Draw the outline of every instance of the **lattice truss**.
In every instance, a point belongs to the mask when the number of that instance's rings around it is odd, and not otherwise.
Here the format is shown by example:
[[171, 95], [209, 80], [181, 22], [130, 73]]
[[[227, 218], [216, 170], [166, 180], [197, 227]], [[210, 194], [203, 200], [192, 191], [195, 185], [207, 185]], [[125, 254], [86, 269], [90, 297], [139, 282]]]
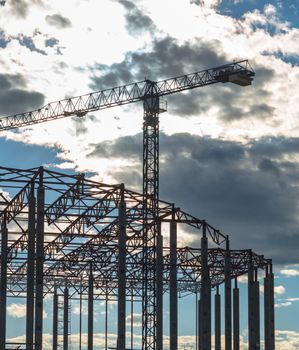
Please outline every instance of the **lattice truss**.
[[[28, 257], [28, 248], [29, 204], [36, 195], [37, 188], [42, 184], [45, 190], [43, 264], [44, 294], [53, 293], [55, 289], [68, 286], [72, 294], [88, 292], [88, 285], [90, 268], [93, 272], [94, 296], [100, 297], [108, 293], [110, 298], [117, 296], [118, 280], [118, 253], [119, 207], [120, 201], [124, 199], [126, 206], [126, 291], [128, 296], [141, 297], [143, 277], [143, 229], [143, 195], [127, 189], [121, 184], [109, 185], [87, 179], [83, 174], [69, 175], [41, 168], [23, 170], [0, 167], [0, 221], [2, 229], [5, 225], [8, 229], [7, 262], [7, 296], [26, 296]], [[160, 200], [158, 208], [158, 221], [165, 225], [173, 220], [181, 226], [189, 228], [200, 237], [204, 223], [211, 243], [208, 252], [208, 265], [212, 288], [225, 281], [225, 247], [223, 247], [227, 237], [208, 223], [184, 212], [173, 204]], [[178, 289], [180, 294], [200, 291], [201, 283], [201, 250], [197, 247], [177, 247], [176, 258]], [[231, 278], [233, 279], [248, 272], [249, 265], [256, 269], [265, 269], [271, 261], [248, 250], [230, 250], [231, 266]], [[169, 246], [165, 242], [163, 249], [163, 289], [166, 293], [169, 288], [171, 258]]]

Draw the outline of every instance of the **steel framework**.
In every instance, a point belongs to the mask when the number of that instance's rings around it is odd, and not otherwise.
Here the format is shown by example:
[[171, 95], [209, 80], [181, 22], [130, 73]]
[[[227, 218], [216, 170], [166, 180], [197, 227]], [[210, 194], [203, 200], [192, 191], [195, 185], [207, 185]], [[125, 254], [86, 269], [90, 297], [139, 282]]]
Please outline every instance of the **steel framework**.
[[[8, 297], [26, 297], [26, 350], [42, 349], [43, 311], [43, 299], [46, 294], [54, 294], [54, 310], [58, 308], [57, 293], [64, 294], [64, 325], [63, 350], [68, 348], [68, 310], [67, 299], [82, 296], [88, 300], [88, 349], [93, 349], [93, 300], [99, 298], [118, 299], [118, 349], [123, 349], [127, 346], [125, 321], [127, 316], [126, 303], [130, 298], [143, 303], [144, 284], [144, 205], [143, 194], [126, 189], [123, 184], [109, 185], [89, 180], [82, 174], [68, 175], [41, 168], [23, 170], [0, 167], [0, 198], [1, 248], [0, 323], [0, 348], [6, 349], [6, 301]], [[157, 272], [147, 284], [147, 288], [156, 289], [157, 330], [152, 340], [156, 349], [163, 349], [162, 321], [159, 316], [163, 310], [163, 294], [170, 293], [171, 331], [171, 349], [177, 349], [177, 296], [192, 293], [200, 294], [201, 306], [198, 319], [201, 326], [198, 331], [200, 349], [211, 349], [211, 290], [224, 283], [229, 285], [241, 275], [249, 274], [249, 300], [251, 304], [249, 311], [249, 349], [254, 349], [260, 338], [257, 323], [259, 312], [258, 304], [257, 269], [265, 270], [265, 349], [274, 350], [273, 277], [271, 260], [247, 250], [228, 250], [229, 238], [204, 220], [192, 216], [171, 204], [159, 199], [154, 222], [158, 227], [158, 242], [148, 241], [148, 248], [157, 247], [157, 258], [152, 263]], [[195, 236], [201, 237], [201, 247], [177, 247], [177, 238], [182, 230], [192, 230]], [[170, 224], [169, 244], [163, 244], [160, 225]], [[234, 342], [239, 345], [237, 334], [238, 313], [234, 311]], [[57, 328], [53, 327], [53, 350], [58, 348]], [[232, 330], [226, 337], [226, 349], [231, 349], [230, 341]], [[53, 325], [57, 324], [59, 315], [53, 311]], [[230, 299], [230, 290], [226, 297]]]

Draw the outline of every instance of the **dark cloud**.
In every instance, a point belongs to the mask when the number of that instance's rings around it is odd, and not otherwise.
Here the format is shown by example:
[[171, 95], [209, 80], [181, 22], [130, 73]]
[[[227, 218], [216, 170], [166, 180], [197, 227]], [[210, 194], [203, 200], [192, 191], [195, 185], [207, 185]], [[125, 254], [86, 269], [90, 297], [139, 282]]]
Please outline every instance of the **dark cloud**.
[[156, 28], [156, 27], [150, 17], [144, 14], [133, 2], [125, 0], [119, 0], [119, 2], [127, 11], [126, 16], [125, 14], [126, 23], [126, 27], [130, 35], [137, 35], [142, 34], [145, 32], [153, 32]]
[[146, 78], [156, 81], [192, 72], [197, 71], [204, 67], [209, 67], [222, 64], [226, 61], [224, 54], [217, 52], [218, 42], [207, 43], [197, 40], [193, 43], [187, 42], [180, 44], [174, 39], [169, 36], [160, 40], [156, 38], [153, 42], [153, 46], [150, 52], [128, 52], [123, 62], [110, 65], [96, 65], [93, 70], [94, 76], [90, 79], [92, 80], [91, 87], [98, 90], [111, 87], [142, 80]]
[[8, 39], [5, 33], [1, 28], [0, 31], [0, 48], [5, 48], [10, 41], [9, 37]]
[[38, 92], [30, 91], [26, 91], [26, 82], [24, 78], [20, 75], [16, 75], [0, 74], [0, 115], [7, 115], [20, 113], [37, 108], [43, 105], [44, 101], [44, 95]]
[[71, 21], [67, 18], [59, 14], [55, 14], [53, 15], [48, 15], [46, 16], [46, 20], [48, 24], [55, 27], [59, 29], [62, 29], [67, 28], [72, 26]]
[[[207, 68], [216, 67], [229, 61], [221, 50], [221, 44], [217, 41], [205, 42], [201, 40], [195, 40], [191, 42], [179, 43], [171, 37], [166, 37], [162, 39], [154, 39], [150, 52], [129, 52], [122, 62], [109, 65], [99, 64], [92, 68], [91, 89], [100, 90], [147, 79], [157, 81], [195, 72]], [[264, 121], [272, 121], [275, 116], [275, 109], [267, 103], [271, 94], [264, 86], [274, 77], [275, 71], [261, 66], [257, 66], [255, 79], [252, 86], [243, 88], [233, 84], [215, 84], [188, 91], [183, 94], [167, 95], [169, 112], [185, 117], [207, 112], [213, 106], [219, 110], [218, 117], [228, 123], [235, 120], [247, 119], [260, 119]]]
[[[299, 152], [299, 147], [295, 148], [299, 139], [277, 138], [256, 140], [245, 145], [239, 143], [200, 137], [188, 134], [175, 134], [171, 136], [160, 134], [160, 157], [163, 161], [160, 166], [160, 198], [174, 203], [189, 213], [201, 218], [205, 218], [209, 222], [231, 236], [233, 248], [250, 248], [259, 253], [274, 258], [274, 262], [283, 264], [299, 262], [297, 251], [299, 240], [298, 223], [299, 225], [298, 210], [299, 186], [298, 166], [296, 162], [286, 162], [283, 156]], [[117, 181], [126, 183], [127, 187], [141, 187], [142, 175], [142, 134], [121, 138], [113, 142], [104, 142], [94, 145], [90, 156], [107, 158], [120, 157], [132, 159], [139, 162], [139, 166], [122, 168], [112, 173]]]
[[[22, 18], [26, 18], [32, 5], [37, 5], [42, 6], [43, 4], [41, 0], [9, 0], [9, 2], [7, 2], [7, 4], [9, 4], [11, 8], [11, 12], [17, 17]], [[1, 1], [4, 2], [3, 7], [6, 3], [6, 2], [5, 1]]]

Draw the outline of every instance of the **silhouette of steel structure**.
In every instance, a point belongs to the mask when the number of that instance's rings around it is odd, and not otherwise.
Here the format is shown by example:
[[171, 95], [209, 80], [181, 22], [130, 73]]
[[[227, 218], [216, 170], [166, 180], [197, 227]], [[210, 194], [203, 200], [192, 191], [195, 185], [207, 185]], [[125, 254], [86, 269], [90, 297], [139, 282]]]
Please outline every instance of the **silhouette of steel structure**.
[[[83, 290], [88, 289], [89, 309], [93, 310], [94, 289], [110, 295], [117, 292], [118, 306], [118, 349], [126, 349], [126, 296], [129, 290], [134, 297], [140, 297], [142, 305], [142, 349], [162, 349], [163, 329], [163, 291], [170, 289], [170, 348], [175, 350], [177, 346], [177, 294], [180, 288], [200, 291], [199, 336], [201, 350], [210, 349], [210, 289], [223, 281], [226, 287], [225, 308], [226, 349], [230, 350], [232, 346], [231, 335], [232, 320], [231, 315], [230, 281], [234, 276], [231, 259], [238, 253], [230, 250], [228, 238], [202, 220], [198, 220], [169, 204], [159, 199], [159, 114], [166, 111], [166, 104], [162, 104], [161, 97], [178, 92], [221, 82], [229, 82], [244, 86], [250, 85], [255, 73], [247, 61], [240, 61], [214, 68], [157, 82], [147, 80], [48, 104], [37, 110], [19, 114], [0, 119], [0, 131], [75, 115], [81, 117], [89, 112], [135, 102], [142, 101], [144, 106], [143, 141], [143, 193], [139, 194], [126, 190], [123, 185], [111, 186], [89, 182], [82, 176], [74, 176], [75, 184], [65, 175], [42, 169], [22, 170], [7, 169], [3, 170], [1, 183], [10, 180], [14, 183], [23, 183], [23, 189], [11, 199], [4, 199], [1, 215], [2, 238], [1, 263], [1, 286], [2, 304], [6, 298], [6, 288], [11, 293], [26, 293], [27, 302], [26, 331], [26, 345], [28, 349], [42, 349], [42, 298], [44, 293], [53, 292], [65, 284], [64, 297], [66, 305], [70, 295], [70, 287], [77, 291], [79, 279]], [[184, 251], [185, 257], [194, 254], [194, 263], [200, 260], [200, 265], [191, 265], [190, 288], [185, 279], [187, 274], [178, 258], [184, 252], [177, 248], [177, 223], [184, 223], [201, 231], [202, 239], [200, 252], [191, 249]], [[239, 253], [250, 256], [253, 265], [248, 270], [266, 268], [267, 276], [272, 276], [269, 261], [261, 259], [259, 264], [253, 264], [255, 254], [245, 251]], [[160, 224], [170, 222], [170, 245], [168, 254], [163, 244]], [[7, 226], [14, 224], [21, 232], [16, 235], [17, 239], [7, 244]], [[89, 314], [88, 350], [93, 348], [93, 331], [92, 312]], [[216, 245], [226, 244], [225, 250], [207, 250], [208, 235]], [[5, 316], [1, 316], [0, 347], [5, 344]], [[67, 336], [68, 312], [64, 313], [64, 350], [68, 347]], [[61, 194], [53, 201], [44, 202], [46, 191]], [[25, 230], [15, 217], [28, 215], [28, 226]], [[258, 334], [253, 329], [249, 344], [257, 344]], [[53, 348], [57, 347], [57, 330], [54, 326]], [[208, 264], [215, 259], [220, 273], [214, 272], [214, 266]], [[257, 284], [257, 274], [252, 272], [252, 284]], [[255, 330], [257, 322], [249, 317], [249, 322]], [[107, 279], [104, 291], [100, 276]], [[14, 257], [19, 262], [10, 267]], [[223, 269], [219, 269], [221, 252]], [[272, 299], [273, 293], [269, 293], [269, 306]], [[100, 275], [94, 273], [101, 266]], [[58, 318], [55, 311], [53, 325]], [[254, 293], [253, 304], [258, 302]], [[27, 282], [22, 278], [27, 272]], [[24, 251], [25, 258], [18, 257]], [[70, 182], [69, 188], [61, 189]], [[44, 232], [45, 227], [49, 227], [49, 232]], [[58, 300], [55, 296], [54, 301], [58, 306]], [[181, 281], [179, 273], [185, 276]], [[272, 327], [267, 328], [272, 335]], [[270, 291], [273, 286], [269, 281]], [[270, 311], [269, 318], [273, 321]], [[107, 275], [102, 271], [107, 269]]]
[[[26, 349], [42, 349], [43, 311], [43, 299], [46, 294], [53, 294], [53, 349], [57, 349], [60, 341], [64, 349], [68, 349], [69, 330], [68, 309], [68, 300], [82, 296], [88, 300], [88, 349], [93, 349], [93, 303], [95, 299], [118, 299], [118, 344], [121, 337], [126, 345], [126, 318], [130, 312], [126, 308], [126, 300], [142, 301], [142, 293], [144, 274], [143, 195], [125, 188], [124, 184], [108, 185], [89, 180], [82, 175], [69, 175], [41, 168], [23, 170], [0, 167], [1, 199], [0, 203], [1, 237], [0, 337], [1, 348], [5, 350], [6, 316], [6, 301], [8, 297], [22, 297], [26, 299]], [[163, 335], [162, 328], [163, 294], [170, 293], [170, 349], [177, 349], [178, 325], [177, 298], [184, 293], [197, 293], [200, 297], [198, 336], [200, 349], [211, 349], [211, 290], [215, 290], [215, 349], [220, 349], [220, 296], [218, 286], [225, 283], [225, 331], [226, 349], [239, 346], [239, 290], [237, 284], [238, 277], [247, 273], [249, 278], [248, 293], [249, 341], [250, 349], [255, 349], [260, 340], [259, 284], [256, 273], [260, 269], [265, 271], [264, 295], [265, 349], [274, 349], [274, 311], [272, 261], [249, 250], [230, 250], [228, 237], [205, 221], [188, 214], [170, 203], [159, 200], [157, 210], [157, 224], [160, 232], [157, 238], [156, 279], [150, 281], [157, 294], [157, 326], [161, 327], [155, 336], [155, 346], [162, 348]], [[201, 239], [201, 248], [177, 247], [177, 235], [188, 228]], [[63, 294], [64, 313], [63, 332], [63, 342], [58, 336], [58, 294]], [[162, 243], [161, 225], [169, 225], [168, 246]], [[232, 309], [231, 280], [235, 280]], [[211, 245], [208, 249], [208, 239]]]

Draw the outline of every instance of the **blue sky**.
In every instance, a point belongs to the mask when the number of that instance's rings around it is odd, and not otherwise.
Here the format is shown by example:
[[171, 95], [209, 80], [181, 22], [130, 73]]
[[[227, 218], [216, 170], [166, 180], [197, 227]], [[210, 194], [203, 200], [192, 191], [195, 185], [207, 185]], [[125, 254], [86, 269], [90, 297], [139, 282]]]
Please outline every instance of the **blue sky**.
[[[299, 260], [298, 256], [299, 228], [299, 124], [298, 119], [299, 103], [298, 88], [299, 66], [299, 1], [222, 0], [83, 0], [12, 0], [0, 2], [0, 117], [38, 108], [48, 102], [141, 80], [145, 77], [156, 80], [173, 77], [241, 59], [248, 59], [257, 73], [252, 86], [244, 88], [219, 84], [168, 97], [168, 111], [160, 117], [160, 143], [161, 147], [160, 190], [161, 198], [174, 203], [189, 213], [205, 219], [231, 236], [232, 248], [252, 250], [273, 259], [276, 273], [276, 317], [277, 343], [281, 350], [299, 350], [299, 324], [295, 321], [299, 311]], [[72, 172], [88, 172], [97, 180], [109, 183], [125, 182], [128, 187], [141, 192], [142, 116], [142, 105], [135, 104], [94, 113], [82, 119], [70, 118], [0, 133], [0, 165], [10, 167], [30, 168], [42, 165], [61, 171]], [[9, 337], [21, 337], [24, 331], [23, 300], [10, 300]], [[188, 310], [194, 309], [194, 301], [191, 297], [181, 301], [180, 333], [182, 345], [194, 340], [194, 331], [188, 325]], [[196, 236], [182, 230], [179, 236], [179, 245], [198, 245]], [[46, 334], [51, 332], [51, 299], [47, 303]], [[110, 310], [112, 334], [116, 309], [112, 304]], [[246, 338], [245, 323], [246, 315], [243, 311], [242, 334]], [[246, 280], [239, 284], [245, 295]], [[74, 328], [77, 319], [73, 312]], [[50, 342], [50, 336], [45, 334], [45, 339]]]

